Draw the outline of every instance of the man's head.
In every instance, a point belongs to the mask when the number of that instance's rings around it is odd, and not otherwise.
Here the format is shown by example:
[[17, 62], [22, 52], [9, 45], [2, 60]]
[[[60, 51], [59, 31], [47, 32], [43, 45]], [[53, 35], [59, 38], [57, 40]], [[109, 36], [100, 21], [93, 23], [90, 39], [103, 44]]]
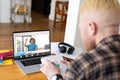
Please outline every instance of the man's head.
[[118, 1], [116, 0], [84, 0], [83, 4], [81, 5], [80, 12], [80, 19], [79, 26], [81, 34], [82, 41], [85, 46], [87, 50], [91, 50], [91, 49], [95, 48], [97, 43], [104, 38], [109, 36], [111, 35], [118, 34], [119, 32], [120, 16], [120, 5]]

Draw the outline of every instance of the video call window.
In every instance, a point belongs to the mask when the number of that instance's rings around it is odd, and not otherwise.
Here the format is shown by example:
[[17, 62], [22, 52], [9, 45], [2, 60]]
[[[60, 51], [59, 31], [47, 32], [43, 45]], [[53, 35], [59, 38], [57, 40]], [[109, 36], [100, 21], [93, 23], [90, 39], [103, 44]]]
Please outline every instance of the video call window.
[[29, 32], [15, 33], [14, 36], [14, 52], [16, 57], [22, 57], [22, 56], [26, 57], [37, 56], [38, 54], [38, 56], [42, 54], [45, 55], [43, 54], [47, 54], [47, 52], [50, 52], [50, 36], [49, 31], [43, 31], [39, 32]]

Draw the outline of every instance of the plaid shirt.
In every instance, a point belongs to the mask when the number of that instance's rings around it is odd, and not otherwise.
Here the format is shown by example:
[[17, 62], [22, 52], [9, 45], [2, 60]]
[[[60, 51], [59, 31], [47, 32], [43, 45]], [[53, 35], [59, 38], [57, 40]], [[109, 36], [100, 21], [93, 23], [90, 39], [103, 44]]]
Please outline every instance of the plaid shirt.
[[96, 47], [96, 48], [92, 50], [87, 53], [84, 53], [79, 56], [76, 60], [72, 62], [70, 67], [67, 69], [65, 74], [64, 77], [65, 80], [120, 80], [120, 35], [115, 35], [108, 37], [104, 39], [101, 41], [100, 42]]

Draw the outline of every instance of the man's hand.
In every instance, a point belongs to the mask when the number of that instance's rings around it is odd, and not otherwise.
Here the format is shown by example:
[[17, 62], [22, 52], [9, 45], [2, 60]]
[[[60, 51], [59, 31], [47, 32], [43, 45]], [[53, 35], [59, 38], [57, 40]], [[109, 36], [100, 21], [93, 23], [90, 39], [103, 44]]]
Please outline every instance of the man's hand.
[[43, 73], [49, 78], [56, 74], [60, 74], [60, 70], [59, 66], [54, 66], [57, 64], [55, 63], [54, 63], [48, 60], [42, 60], [41, 68], [40, 68]]
[[61, 60], [62, 63], [66, 65], [67, 69], [70, 65], [70, 62], [65, 60]]

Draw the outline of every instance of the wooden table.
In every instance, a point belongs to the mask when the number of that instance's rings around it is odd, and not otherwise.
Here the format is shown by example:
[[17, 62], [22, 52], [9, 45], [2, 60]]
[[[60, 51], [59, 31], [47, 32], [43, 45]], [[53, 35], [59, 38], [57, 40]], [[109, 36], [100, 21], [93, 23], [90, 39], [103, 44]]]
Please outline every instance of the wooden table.
[[18, 69], [17, 65], [15, 63], [12, 65], [0, 65], [0, 80], [47, 80], [46, 76], [41, 72], [31, 74], [27, 75], [25, 75], [19, 70], [21, 69]]

